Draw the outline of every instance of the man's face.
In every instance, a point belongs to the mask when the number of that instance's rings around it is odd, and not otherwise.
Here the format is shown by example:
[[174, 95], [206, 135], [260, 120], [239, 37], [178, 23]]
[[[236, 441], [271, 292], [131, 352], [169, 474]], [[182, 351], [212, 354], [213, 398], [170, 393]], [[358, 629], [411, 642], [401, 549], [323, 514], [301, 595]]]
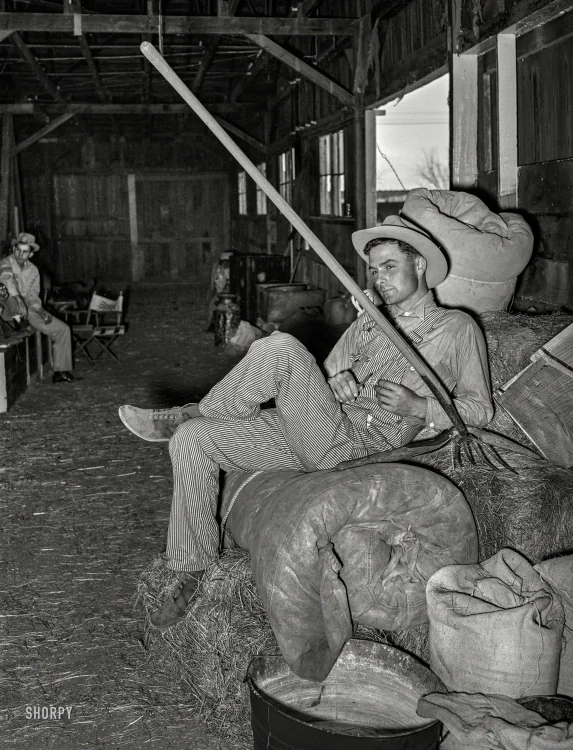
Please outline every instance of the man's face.
[[389, 240], [373, 247], [369, 253], [369, 270], [375, 280], [375, 287], [387, 305], [398, 304], [407, 300], [419, 290], [423, 274], [419, 274], [417, 261], [401, 251], [396, 241]]
[[20, 266], [24, 266], [29, 259], [32, 254], [32, 250], [30, 246], [25, 244], [18, 244], [15, 248], [13, 254], [16, 261]]

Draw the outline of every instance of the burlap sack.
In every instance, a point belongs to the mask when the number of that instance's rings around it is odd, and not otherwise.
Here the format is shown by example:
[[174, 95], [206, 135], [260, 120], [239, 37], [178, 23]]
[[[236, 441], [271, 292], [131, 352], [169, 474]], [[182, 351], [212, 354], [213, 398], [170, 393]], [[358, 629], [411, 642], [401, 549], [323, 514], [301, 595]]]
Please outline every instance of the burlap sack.
[[441, 567], [456, 562], [477, 561], [477, 539], [472, 512], [460, 491], [447, 479], [425, 468], [394, 464], [375, 464], [340, 471], [294, 472], [262, 472], [255, 475], [231, 475], [223, 492], [222, 517], [228, 514], [227, 527], [236, 542], [251, 551], [251, 562], [257, 588], [284, 658], [294, 672], [301, 677], [320, 681], [326, 677], [346, 639], [352, 635], [352, 622], [388, 630], [411, 628], [427, 621], [425, 589], [428, 578]]
[[545, 583], [550, 585], [556, 595], [560, 597], [563, 604], [565, 616], [565, 624], [560, 661], [559, 678], [557, 692], [561, 695], [573, 697], [573, 555], [562, 556], [538, 563], [535, 568]]
[[529, 695], [555, 695], [557, 685], [564, 621], [563, 604], [529, 562], [516, 551], [503, 549], [481, 564], [448, 566], [440, 570], [429, 579], [427, 587], [428, 612], [430, 624], [430, 666], [451, 691], [473, 693], [502, 694], [516, 699]]
[[529, 262], [533, 248], [533, 234], [527, 222], [517, 213], [494, 213], [476, 196], [460, 191], [416, 189], [410, 191], [401, 212], [404, 217], [428, 231], [447, 253], [449, 264], [449, 272], [446, 280], [436, 287], [435, 292], [438, 301], [445, 306], [466, 308], [478, 312], [494, 310], [506, 310], [514, 294], [517, 277]]

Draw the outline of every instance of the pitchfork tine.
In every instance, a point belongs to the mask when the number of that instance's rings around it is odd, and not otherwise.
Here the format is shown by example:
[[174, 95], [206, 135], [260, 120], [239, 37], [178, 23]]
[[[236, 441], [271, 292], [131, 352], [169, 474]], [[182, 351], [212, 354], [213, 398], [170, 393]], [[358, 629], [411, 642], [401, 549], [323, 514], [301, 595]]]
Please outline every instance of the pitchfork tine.
[[495, 456], [505, 469], [518, 476], [519, 472], [512, 467], [502, 458], [497, 449], [490, 445], [486, 447], [495, 455]]
[[499, 469], [491, 460], [487, 454], [487, 452], [479, 441], [474, 441], [485, 462], [495, 471], [499, 471]]
[[457, 468], [457, 466], [462, 467], [463, 465], [461, 450], [461, 440], [459, 439], [454, 441], [454, 461], [453, 459], [454, 468]]

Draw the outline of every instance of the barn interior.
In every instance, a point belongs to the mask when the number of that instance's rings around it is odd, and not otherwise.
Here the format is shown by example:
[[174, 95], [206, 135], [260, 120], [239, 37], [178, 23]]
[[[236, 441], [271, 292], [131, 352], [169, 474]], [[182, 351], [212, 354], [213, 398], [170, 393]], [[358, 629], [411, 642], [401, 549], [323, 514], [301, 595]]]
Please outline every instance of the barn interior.
[[[48, 309], [75, 325], [94, 292], [125, 305], [112, 309], [114, 332], [95, 356], [81, 357], [87, 330], [76, 329], [76, 370], [84, 379], [65, 391], [49, 382], [54, 354], [46, 335], [20, 330], [0, 341], [0, 414], [5, 460], [0, 467], [7, 545], [1, 559], [5, 613], [0, 622], [7, 658], [0, 685], [5, 697], [0, 732], [6, 747], [191, 747], [203, 750], [252, 748], [248, 690], [242, 682], [250, 657], [276, 653], [276, 640], [256, 593], [248, 558], [235, 550], [207, 576], [207, 596], [219, 606], [215, 613], [199, 603], [186, 629], [161, 638], [140, 628], [167, 585], [165, 571], [149, 561], [160, 552], [169, 512], [170, 457], [122, 432], [116, 413], [121, 402], [166, 407], [201, 398], [244, 354], [237, 326], [250, 341], [279, 327], [297, 336], [321, 358], [350, 323], [347, 286], [142, 51], [150, 42], [190, 91], [361, 289], [367, 287], [366, 266], [352, 246], [351, 234], [400, 211], [408, 190], [381, 190], [377, 181], [378, 121], [390, 105], [444, 76], [448, 79], [449, 146], [447, 184], [423, 185], [475, 194], [493, 211], [523, 215], [534, 235], [533, 252], [498, 306], [472, 308], [488, 343], [493, 390], [509, 410], [500, 409], [492, 429], [545, 457], [549, 465], [531, 468], [523, 457], [503, 472], [451, 465], [449, 449], [421, 464], [447, 477], [464, 492], [476, 516], [480, 562], [509, 546], [535, 564], [573, 549], [573, 404], [568, 394], [572, 369], [573, 267], [570, 238], [573, 233], [573, 0], [34, 0], [0, 0], [0, 237], [5, 253], [20, 232], [32, 233], [41, 250], [33, 256], [42, 276], [42, 297]], [[512, 396], [503, 389], [531, 363], [547, 376], [545, 396], [553, 390], [561, 398], [514, 417], [524, 391]], [[428, 665], [428, 629], [425, 625], [392, 636], [365, 628], [362, 636], [402, 648]], [[191, 640], [191, 627], [219, 638], [219, 656], [205, 662], [206, 643]], [[323, 326], [329, 300], [339, 300], [345, 312], [327, 331]], [[562, 678], [551, 694], [573, 697], [573, 677]], [[234, 584], [220, 588], [221, 569]], [[137, 588], [140, 596], [134, 614], [130, 601]], [[272, 283], [290, 293], [274, 297]]]

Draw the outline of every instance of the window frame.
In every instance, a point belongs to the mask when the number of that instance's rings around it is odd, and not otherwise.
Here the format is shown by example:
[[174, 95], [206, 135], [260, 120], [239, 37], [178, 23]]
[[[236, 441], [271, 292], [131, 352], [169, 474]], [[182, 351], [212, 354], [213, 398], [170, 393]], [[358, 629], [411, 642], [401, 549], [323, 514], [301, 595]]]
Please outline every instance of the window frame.
[[295, 147], [291, 146], [287, 151], [283, 152], [278, 155], [278, 184], [279, 192], [284, 199], [292, 206], [294, 183], [296, 175], [296, 156]]
[[346, 216], [346, 197], [347, 185], [345, 165], [345, 142], [344, 129], [318, 136], [319, 194], [319, 216], [341, 218]]
[[[268, 210], [267, 195], [257, 183], [255, 183], [256, 191], [256, 214], [259, 216], [266, 215]], [[267, 170], [267, 166], [266, 162], [262, 162], [257, 165], [257, 169], [261, 172], [262, 175], [266, 177]]]
[[248, 215], [248, 206], [247, 183], [247, 175], [246, 171], [242, 170], [237, 173], [237, 184], [238, 206], [238, 211], [239, 215]]

